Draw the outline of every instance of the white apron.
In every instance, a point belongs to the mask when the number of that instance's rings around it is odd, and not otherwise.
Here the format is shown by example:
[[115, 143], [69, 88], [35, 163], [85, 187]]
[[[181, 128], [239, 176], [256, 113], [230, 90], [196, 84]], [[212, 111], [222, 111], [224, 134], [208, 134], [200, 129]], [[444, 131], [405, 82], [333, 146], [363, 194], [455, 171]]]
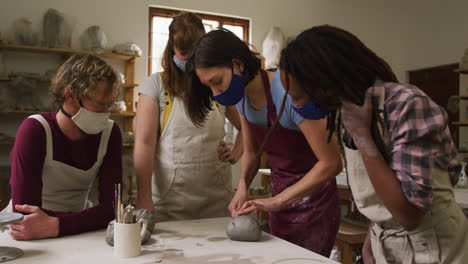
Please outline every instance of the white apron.
[[[416, 229], [409, 231], [405, 230], [392, 216], [377, 196], [368, 175], [359, 151], [344, 147], [348, 166], [349, 183], [355, 203], [360, 212], [372, 221], [376, 223], [371, 230], [371, 240], [372, 250], [376, 263], [426, 263], [468, 263], [468, 225], [464, 215], [456, 203], [448, 173], [435, 167], [433, 179], [433, 203], [430, 211], [426, 213], [423, 221]], [[385, 91], [383, 91], [379, 103], [379, 109], [383, 110]]]
[[218, 146], [224, 135], [224, 119], [217, 109], [211, 110], [203, 127], [197, 127], [187, 118], [182, 99], [175, 98], [169, 118], [159, 138], [155, 153], [154, 171], [152, 178], [152, 193], [156, 220], [161, 221], [220, 217], [228, 215], [228, 206], [232, 197], [232, 184], [231, 165], [218, 160]]
[[[53, 144], [52, 133], [49, 124], [43, 116], [39, 115], [33, 115], [28, 118], [33, 118], [39, 121], [44, 127], [46, 134], [46, 155], [42, 172], [42, 208], [49, 210], [61, 212], [77, 212], [90, 207], [97, 205], [99, 200], [98, 187], [98, 173], [107, 150], [107, 146], [110, 134], [112, 130], [114, 121], [108, 119], [108, 125], [102, 133], [96, 162], [90, 169], [86, 170], [79, 169], [58, 161], [53, 160]], [[11, 212], [11, 200], [7, 210]]]

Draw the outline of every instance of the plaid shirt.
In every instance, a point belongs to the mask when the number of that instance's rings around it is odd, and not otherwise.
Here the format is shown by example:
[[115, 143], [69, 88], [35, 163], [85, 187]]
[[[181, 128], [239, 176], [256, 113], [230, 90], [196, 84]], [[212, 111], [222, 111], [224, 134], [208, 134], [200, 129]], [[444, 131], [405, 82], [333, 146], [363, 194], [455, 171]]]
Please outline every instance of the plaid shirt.
[[448, 126], [448, 116], [444, 109], [431, 100], [426, 94], [416, 87], [409, 84], [385, 83], [385, 91], [384, 118], [391, 142], [391, 155], [390, 166], [395, 172], [400, 181], [404, 193], [408, 201], [425, 212], [429, 210], [432, 204], [432, 180], [436, 166], [443, 170], [448, 172], [451, 181], [454, 186], [458, 180], [461, 166], [457, 158], [458, 154], [450, 134]]

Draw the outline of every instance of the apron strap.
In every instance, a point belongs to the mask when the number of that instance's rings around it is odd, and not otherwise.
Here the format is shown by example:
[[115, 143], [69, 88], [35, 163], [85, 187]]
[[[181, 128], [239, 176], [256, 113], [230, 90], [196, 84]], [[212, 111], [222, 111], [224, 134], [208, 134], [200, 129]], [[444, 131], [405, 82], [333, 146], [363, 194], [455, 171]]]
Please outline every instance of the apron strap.
[[263, 69], [260, 69], [264, 86], [264, 89], [267, 101], [267, 126], [271, 128], [272, 123], [276, 118], [277, 117], [275, 104], [274, 105], [271, 93], [270, 84], [267, 72]]
[[109, 119], [108, 122], [106, 129], [103, 131], [102, 132], [100, 141], [99, 150], [98, 148], [97, 162], [101, 162], [106, 154], [107, 154], [107, 148], [109, 139], [113, 128], [114, 122], [114, 121]]
[[[273, 102], [271, 93], [270, 88], [270, 84], [267, 72], [263, 69], [260, 69], [260, 71], [262, 79], [264, 85], [264, 89], [267, 101], [267, 127], [271, 127], [272, 123], [276, 118], [276, 108]], [[242, 105], [243, 112], [246, 119], [247, 121], [247, 118], [245, 110], [245, 99], [246, 95], [244, 94]]]
[[53, 158], [53, 146], [52, 135], [50, 127], [48, 123], [45, 118], [41, 115], [40, 114], [36, 114], [28, 117], [28, 118], [32, 118], [37, 120], [41, 123], [44, 128], [46, 135], [46, 160], [52, 160]]

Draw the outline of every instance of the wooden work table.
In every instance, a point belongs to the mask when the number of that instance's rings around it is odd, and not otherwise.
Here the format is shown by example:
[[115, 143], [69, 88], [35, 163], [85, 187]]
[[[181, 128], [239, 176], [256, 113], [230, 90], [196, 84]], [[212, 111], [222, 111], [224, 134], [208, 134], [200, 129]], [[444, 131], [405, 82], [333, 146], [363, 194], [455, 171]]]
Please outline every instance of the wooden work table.
[[210, 264], [243, 264], [266, 263], [271, 264], [336, 263], [327, 258], [266, 233], [264, 233], [261, 242], [240, 242], [232, 241], [226, 237], [225, 228], [230, 218], [214, 218], [208, 219], [185, 221], [177, 221], [157, 223], [155, 231], [150, 241], [142, 247], [142, 254], [136, 258], [123, 259], [113, 256], [113, 248], [105, 244], [105, 231], [103, 230], [66, 237], [33, 241], [15, 241], [5, 232], [0, 234], [0, 246], [7, 246], [21, 248], [24, 252], [24, 256], [12, 261], [12, 264], [34, 263], [63, 264], [83, 263], [90, 264], [97, 263], [101, 264], [108, 263], [127, 263], [148, 264], [152, 263], [171, 264], [186, 264], [191, 263]]

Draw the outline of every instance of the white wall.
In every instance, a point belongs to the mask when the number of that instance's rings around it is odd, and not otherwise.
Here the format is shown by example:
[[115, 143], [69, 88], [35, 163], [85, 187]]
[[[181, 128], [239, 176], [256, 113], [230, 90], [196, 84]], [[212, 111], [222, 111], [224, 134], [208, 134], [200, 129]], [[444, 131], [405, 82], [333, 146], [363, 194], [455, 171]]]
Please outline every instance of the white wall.
[[287, 37], [293, 37], [305, 29], [315, 25], [326, 24], [336, 25], [352, 32], [392, 66], [400, 81], [407, 81], [406, 71], [419, 68], [457, 62], [468, 45], [468, 35], [466, 13], [468, 9], [468, 1], [460, 0], [447, 1], [429, 0], [415, 0], [411, 1], [397, 0], [390, 1], [372, 0], [351, 1], [347, 0], [238, 0], [234, 1], [218, 0], [82, 0], [78, 1], [66, 0], [2, 0], [0, 14], [0, 32], [4, 33], [16, 18], [23, 16], [31, 18], [36, 29], [40, 28], [42, 17], [48, 8], [52, 7], [64, 13], [75, 21], [72, 44], [73, 48], [79, 48], [78, 37], [90, 25], [100, 25], [106, 34], [110, 46], [122, 42], [132, 41], [139, 45], [144, 54], [136, 63], [135, 82], [141, 84], [145, 80], [147, 71], [148, 27], [148, 8], [152, 5], [181, 8], [251, 18], [251, 28], [252, 44], [260, 49], [263, 40], [271, 26], [279, 26], [285, 33]]
[[[407, 15], [402, 17], [397, 8], [404, 5], [384, 2], [377, 4], [370, 0], [360, 1], [367, 4], [360, 7], [348, 1], [304, 0], [281, 1], [277, 0], [243, 0], [231, 1], [209, 0], [137, 0], [133, 1], [123, 0], [82, 0], [78, 1], [64, 0], [41, 0], [37, 1], [23, 0], [2, 0], [0, 23], [0, 31], [5, 32], [15, 19], [22, 16], [29, 17], [33, 22], [34, 27], [39, 30], [43, 15], [50, 6], [64, 13], [76, 22], [73, 34], [72, 44], [73, 48], [79, 48], [78, 37], [88, 26], [96, 24], [101, 26], [107, 36], [110, 47], [118, 42], [132, 41], [138, 44], [144, 52], [143, 56], [136, 64], [136, 82], [142, 83], [146, 77], [148, 37], [148, 6], [155, 5], [182, 8], [238, 16], [252, 19], [252, 42], [257, 48], [261, 48], [262, 41], [271, 26], [276, 25], [280, 26], [287, 36], [294, 36], [310, 26], [327, 23], [343, 27], [357, 34], [367, 44], [391, 63], [395, 67], [398, 74], [403, 76], [402, 61], [402, 50], [404, 45], [401, 37], [400, 26], [407, 24]], [[382, 10], [393, 15], [389, 17], [383, 17], [378, 10]]]
[[0, 32], [4, 33], [16, 18], [23, 16], [29, 17], [38, 31], [40, 27], [43, 15], [48, 8], [52, 7], [64, 13], [75, 21], [72, 46], [79, 49], [78, 37], [88, 26], [96, 24], [101, 26], [107, 36], [110, 45], [126, 41], [134, 41], [144, 50], [143, 58], [136, 62], [136, 81], [142, 83], [146, 77], [148, 25], [148, 6], [153, 5], [179, 8], [252, 18], [252, 43], [260, 50], [262, 41], [271, 26], [280, 26], [288, 37], [292, 37], [309, 27], [321, 24], [330, 24], [345, 28], [355, 34], [372, 49], [390, 63], [400, 80], [406, 80], [405, 70], [449, 63], [457, 61], [468, 44], [468, 34], [465, 28], [465, 12], [468, 8], [468, 2], [463, 0], [453, 0], [448, 3], [436, 0], [425, 1], [421, 0], [408, 1], [400, 0], [389, 1], [379, 0], [364, 0], [357, 2], [342, 0], [292, 0], [288, 1], [276, 0], [239, 0], [235, 1], [217, 0], [101, 0], [82, 0], [78, 1], [64, 0], [2, 0], [0, 14]]

